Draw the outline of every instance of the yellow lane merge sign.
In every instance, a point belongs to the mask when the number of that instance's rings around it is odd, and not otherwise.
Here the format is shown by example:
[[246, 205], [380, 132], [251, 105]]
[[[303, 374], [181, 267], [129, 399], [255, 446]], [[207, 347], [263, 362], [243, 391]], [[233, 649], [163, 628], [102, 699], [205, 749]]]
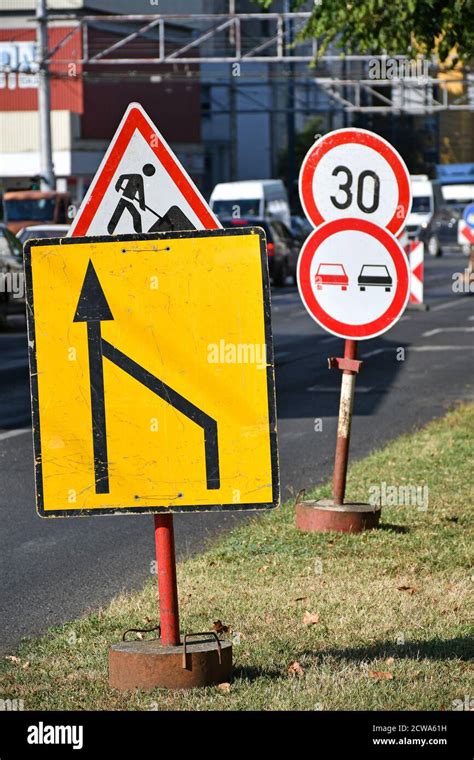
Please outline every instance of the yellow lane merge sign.
[[273, 359], [271, 336], [269, 284], [264, 234], [258, 227], [241, 229], [31, 241], [25, 249], [31, 376], [38, 512], [43, 516], [227, 509], [262, 509], [276, 506], [279, 498]]

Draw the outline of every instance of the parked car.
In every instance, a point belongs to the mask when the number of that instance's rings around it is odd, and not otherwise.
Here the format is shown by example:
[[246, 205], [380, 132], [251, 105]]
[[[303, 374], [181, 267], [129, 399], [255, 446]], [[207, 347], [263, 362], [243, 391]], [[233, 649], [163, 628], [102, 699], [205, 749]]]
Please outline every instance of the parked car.
[[17, 232], [17, 237], [23, 246], [27, 240], [34, 239], [59, 238], [65, 237], [67, 234], [69, 229], [69, 225], [33, 225], [24, 227]]
[[315, 276], [316, 289], [321, 290], [324, 285], [333, 285], [340, 286], [343, 291], [347, 290], [349, 280], [343, 265], [338, 263], [320, 263]]
[[447, 184], [440, 181], [433, 182], [435, 209], [434, 213], [422, 236], [422, 239], [429, 254], [434, 257], [439, 256], [450, 249], [460, 251], [465, 255], [469, 257], [471, 246], [468, 244], [460, 246], [457, 239], [458, 222], [462, 217], [465, 208], [474, 201], [474, 183], [455, 183]]
[[458, 222], [463, 216], [464, 209], [467, 204], [463, 203], [462, 205], [457, 205], [445, 204], [439, 207], [435, 212], [427, 228], [423, 239], [429, 254], [434, 257], [441, 256], [444, 251], [449, 248], [459, 248], [464, 255], [469, 256], [471, 245], [459, 246], [457, 239]]
[[23, 266], [23, 251], [21, 243], [5, 224], [0, 223], [0, 329], [6, 325], [6, 319], [9, 314], [24, 313], [25, 305]]
[[393, 282], [393, 281], [385, 265], [363, 265], [358, 278], [358, 284], [360, 291], [365, 291], [367, 287], [384, 287], [386, 291], [390, 292]]
[[228, 217], [218, 217], [221, 223], [225, 228], [256, 226], [263, 228], [266, 236], [269, 272], [275, 286], [281, 287], [285, 284], [287, 276], [291, 276], [294, 283], [296, 283], [296, 269], [299, 250], [299, 246], [288, 227], [282, 221], [265, 219], [258, 217], [235, 218]]

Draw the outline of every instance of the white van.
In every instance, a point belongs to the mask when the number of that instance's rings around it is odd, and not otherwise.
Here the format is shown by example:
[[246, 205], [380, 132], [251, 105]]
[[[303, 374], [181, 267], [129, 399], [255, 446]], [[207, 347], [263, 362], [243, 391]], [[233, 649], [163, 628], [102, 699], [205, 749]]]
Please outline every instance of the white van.
[[216, 216], [238, 218], [253, 217], [281, 220], [288, 228], [292, 227], [287, 193], [282, 180], [250, 180], [237, 182], [221, 183], [216, 185], [210, 197], [210, 207]]
[[426, 229], [434, 212], [434, 197], [433, 186], [427, 175], [410, 175], [412, 194], [412, 205], [411, 210], [407, 218], [406, 227], [407, 237], [411, 240], [419, 240]]

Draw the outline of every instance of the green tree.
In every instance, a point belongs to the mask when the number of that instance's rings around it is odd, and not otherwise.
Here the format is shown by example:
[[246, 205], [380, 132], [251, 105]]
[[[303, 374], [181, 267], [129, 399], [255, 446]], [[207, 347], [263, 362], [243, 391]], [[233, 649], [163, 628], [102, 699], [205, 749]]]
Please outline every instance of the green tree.
[[[457, 55], [449, 62], [453, 65], [459, 60], [465, 62], [474, 57], [474, 0], [382, 0], [318, 0], [312, 10], [312, 15], [300, 36], [304, 38], [315, 37], [320, 40], [319, 54], [323, 53], [331, 43], [348, 53], [357, 52], [365, 54], [407, 54], [412, 56], [436, 52], [441, 62], [445, 62], [454, 47]], [[292, 0], [291, 11], [307, 10], [308, 0]], [[269, 9], [276, 4], [271, 0], [256, 0], [259, 4]]]

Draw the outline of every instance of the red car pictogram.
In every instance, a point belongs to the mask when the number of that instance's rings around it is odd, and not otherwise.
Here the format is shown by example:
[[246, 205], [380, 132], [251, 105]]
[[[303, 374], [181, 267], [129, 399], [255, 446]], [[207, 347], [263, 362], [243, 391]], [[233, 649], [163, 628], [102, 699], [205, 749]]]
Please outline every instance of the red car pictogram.
[[343, 265], [342, 264], [320, 263], [315, 277], [316, 289], [321, 290], [323, 285], [332, 285], [341, 286], [341, 290], [347, 290], [349, 281]]

